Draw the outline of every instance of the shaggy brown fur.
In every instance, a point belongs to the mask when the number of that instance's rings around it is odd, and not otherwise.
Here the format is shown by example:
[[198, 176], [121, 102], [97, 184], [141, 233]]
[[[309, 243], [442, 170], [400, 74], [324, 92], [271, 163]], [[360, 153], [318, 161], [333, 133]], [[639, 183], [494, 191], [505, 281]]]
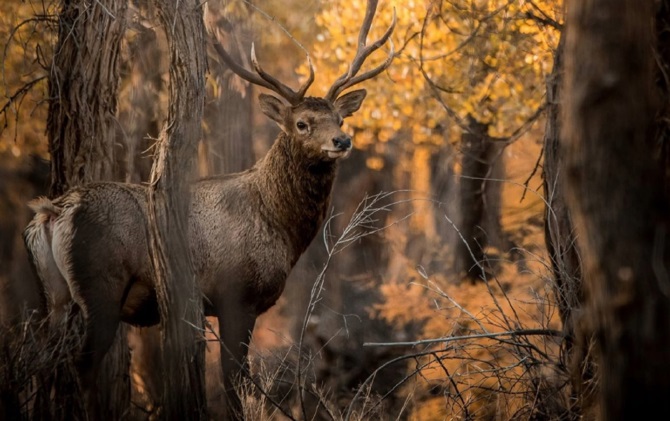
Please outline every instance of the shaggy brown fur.
[[[279, 124], [282, 130], [271, 149], [253, 168], [240, 173], [201, 180], [192, 186], [189, 219], [189, 241], [193, 265], [205, 300], [205, 314], [218, 317], [220, 326], [222, 365], [227, 398], [231, 414], [241, 407], [232, 386], [246, 358], [247, 347], [257, 316], [273, 306], [283, 291], [288, 274], [317, 233], [326, 216], [338, 159], [349, 154], [352, 141], [340, 128], [343, 119], [358, 110], [365, 96], [365, 90], [357, 90], [342, 96], [333, 102], [319, 98], [307, 98], [298, 105], [286, 106], [274, 96], [260, 95], [262, 111]], [[78, 360], [78, 368], [84, 387], [92, 387], [95, 383], [100, 361], [110, 346], [120, 321], [142, 326], [157, 324], [159, 319], [147, 238], [147, 192], [143, 186], [108, 182], [79, 187], [52, 201], [43, 198], [31, 203], [36, 215], [25, 231], [25, 241], [43, 285], [52, 318], [56, 324], [72, 299], [82, 310], [86, 325], [86, 338]]]

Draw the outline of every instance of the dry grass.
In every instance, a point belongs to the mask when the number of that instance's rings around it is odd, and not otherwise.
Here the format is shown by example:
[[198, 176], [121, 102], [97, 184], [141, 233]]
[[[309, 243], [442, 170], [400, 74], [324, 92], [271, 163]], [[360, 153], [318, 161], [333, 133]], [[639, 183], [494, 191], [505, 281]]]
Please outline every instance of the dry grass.
[[44, 321], [40, 320], [35, 313], [27, 314], [24, 322], [13, 328], [6, 328], [1, 334], [3, 340], [0, 346], [0, 392], [4, 412], [8, 419], [56, 419], [70, 419], [85, 416], [84, 404], [77, 379], [73, 356], [80, 347], [82, 339], [82, 329], [78, 316], [68, 320], [68, 328], [62, 329], [50, 326]]

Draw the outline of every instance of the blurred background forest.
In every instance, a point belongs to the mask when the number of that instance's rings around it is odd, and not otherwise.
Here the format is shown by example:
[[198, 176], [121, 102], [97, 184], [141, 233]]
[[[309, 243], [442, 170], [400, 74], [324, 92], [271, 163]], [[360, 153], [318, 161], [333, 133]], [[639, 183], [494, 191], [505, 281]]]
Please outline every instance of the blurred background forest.
[[[568, 313], [579, 295], [570, 279], [579, 273], [571, 232], [549, 239], [552, 229], [563, 223], [561, 203], [554, 208], [555, 157], [555, 65], [564, 18], [562, 0], [453, 0], [443, 1], [387, 0], [380, 3], [370, 37], [377, 38], [397, 14], [394, 61], [387, 71], [364, 84], [369, 94], [360, 111], [345, 122], [345, 131], [353, 133], [355, 151], [341, 165], [332, 200], [333, 215], [323, 236], [316, 239], [294, 269], [279, 303], [259, 319], [254, 332], [251, 368], [260, 385], [298, 419], [308, 413], [308, 419], [404, 419], [420, 421], [452, 419], [577, 419], [583, 410], [575, 400], [564, 353], [571, 330]], [[212, 45], [220, 42], [241, 61], [247, 63], [252, 42], [264, 69], [295, 87], [308, 76], [305, 56], [297, 41], [310, 53], [317, 75], [309, 94], [321, 97], [352, 60], [365, 1], [269, 0], [265, 1], [209, 0], [206, 5], [208, 68], [202, 137], [198, 147], [197, 172], [202, 176], [245, 170], [266, 153], [278, 130], [257, 108], [258, 89], [239, 79], [221, 62]], [[54, 74], [61, 2], [6, 0], [0, 4], [0, 37], [2, 55], [0, 131], [0, 321], [11, 326], [38, 303], [38, 294], [20, 234], [31, 216], [25, 203], [39, 195], [48, 195], [53, 182], [48, 136], [54, 125], [48, 119], [50, 96], [49, 78]], [[117, 103], [109, 103], [109, 146], [99, 153], [110, 162], [114, 180], [147, 183], [152, 163], [152, 150], [167, 115], [168, 77], [167, 45], [153, 6], [129, 0], [118, 58]], [[131, 419], [150, 419], [160, 412], [159, 360], [150, 344], [157, 336], [155, 329], [129, 329], [132, 357], [132, 406], [123, 415]], [[7, 389], [22, 390], [21, 402], [32, 402], [35, 381], [10, 373], [21, 365], [14, 362], [0, 373]], [[221, 393], [217, 388], [217, 346], [208, 345], [208, 399], [213, 415]], [[282, 419], [283, 415], [248, 383], [248, 406], [264, 409], [264, 415], [249, 415], [249, 419]], [[298, 393], [291, 387], [297, 367], [306, 371], [308, 391]], [[325, 281], [317, 299], [311, 295], [314, 282]], [[372, 57], [371, 67], [385, 59], [387, 49]], [[85, 102], [104, 92], [80, 92]], [[91, 8], [103, 8], [96, 2], [80, 2]], [[554, 166], [542, 166], [550, 158]]]

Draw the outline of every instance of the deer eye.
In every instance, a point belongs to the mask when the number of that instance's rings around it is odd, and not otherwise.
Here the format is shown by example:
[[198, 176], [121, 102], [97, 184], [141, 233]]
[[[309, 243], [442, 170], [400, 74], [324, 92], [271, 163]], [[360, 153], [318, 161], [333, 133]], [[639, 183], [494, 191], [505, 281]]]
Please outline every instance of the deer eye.
[[296, 123], [296, 127], [300, 130], [303, 131], [307, 129], [308, 127], [308, 126], [305, 122], [301, 121], [299, 121]]

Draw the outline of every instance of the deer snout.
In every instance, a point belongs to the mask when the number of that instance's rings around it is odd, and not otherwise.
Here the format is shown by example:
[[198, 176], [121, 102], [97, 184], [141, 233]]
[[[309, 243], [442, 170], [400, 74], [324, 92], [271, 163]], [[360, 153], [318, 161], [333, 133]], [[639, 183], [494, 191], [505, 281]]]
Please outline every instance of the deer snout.
[[332, 139], [332, 142], [335, 148], [339, 150], [346, 150], [350, 149], [352, 145], [351, 141], [351, 137], [347, 135], [342, 135]]

